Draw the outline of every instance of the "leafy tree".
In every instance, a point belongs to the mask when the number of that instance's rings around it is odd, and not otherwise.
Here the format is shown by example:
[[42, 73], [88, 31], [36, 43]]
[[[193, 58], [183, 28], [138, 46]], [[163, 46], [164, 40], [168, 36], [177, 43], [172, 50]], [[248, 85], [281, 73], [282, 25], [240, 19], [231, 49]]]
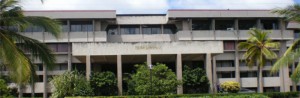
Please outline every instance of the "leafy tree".
[[243, 55], [245, 59], [246, 63], [247, 66], [251, 67], [254, 65], [256, 65], [258, 69], [257, 74], [258, 75], [257, 80], [257, 85], [258, 92], [260, 92], [264, 91], [259, 88], [262, 87], [262, 69], [265, 65], [266, 61], [271, 59], [275, 59], [277, 58], [277, 54], [270, 49], [279, 48], [280, 43], [276, 42], [273, 42], [268, 36], [269, 32], [264, 31], [256, 29], [252, 29], [252, 30], [248, 32], [251, 36], [246, 42], [240, 42], [238, 45], [239, 50], [246, 49], [246, 53]]
[[[179, 84], [181, 84], [181, 81], [178, 81], [174, 72], [170, 69], [164, 64], [157, 63], [157, 64], [152, 67], [152, 80], [151, 82], [150, 71], [147, 65], [148, 64], [138, 64], [134, 66], [138, 69], [137, 70], [136, 73], [132, 74], [131, 77], [128, 82], [128, 90], [129, 94], [145, 95], [150, 94], [156, 95], [171, 94], [176, 92], [176, 89]], [[151, 84], [152, 82], [152, 87], [151, 88]]]
[[198, 67], [194, 68], [190, 68], [190, 67], [186, 65], [185, 67], [184, 65], [183, 76], [183, 83], [184, 93], [207, 93], [209, 89], [209, 81], [206, 75], [205, 69], [204, 71], [202, 68]]
[[98, 72], [92, 73], [90, 82], [91, 86], [93, 89], [95, 95], [97, 96], [106, 95], [104, 96], [111, 95], [117, 95], [118, 88], [117, 87], [117, 82], [115, 74], [112, 72], [106, 71], [108, 72]]
[[[300, 56], [300, 49], [299, 47], [300, 43], [300, 39], [296, 39], [294, 42], [287, 50], [281, 58], [279, 58], [273, 66], [271, 70], [272, 73], [276, 73], [282, 67], [288, 66], [294, 63], [295, 60], [299, 60], [298, 59]], [[291, 5], [285, 8], [274, 9], [272, 12], [277, 14], [285, 16], [285, 18], [289, 21], [293, 21], [299, 23], [300, 23], [300, 15], [299, 10], [300, 12], [300, 5], [298, 4], [294, 4], [296, 5]], [[298, 83], [300, 79], [300, 63], [298, 63], [297, 67], [296, 67], [291, 76], [293, 82]]]
[[0, 55], [1, 63], [9, 70], [11, 78], [13, 81], [19, 84], [23, 84], [27, 83], [31, 80], [35, 80], [32, 77], [36, 76], [35, 69], [34, 71], [35, 66], [29, 58], [25, 54], [23, 50], [27, 50], [30, 54], [31, 53], [33, 58], [41, 60], [42, 63], [49, 67], [53, 66], [55, 62], [55, 58], [53, 54], [51, 54], [51, 50], [44, 44], [39, 41], [22, 35], [16, 32], [22, 31], [21, 32], [28, 28], [32, 26], [40, 27], [57, 38], [61, 30], [59, 25], [57, 21], [45, 17], [31, 16], [24, 16], [22, 9], [18, 4], [18, 0], [0, 0], [0, 16], [1, 17], [0, 22]]
[[86, 77], [76, 71], [67, 71], [61, 75], [53, 77], [53, 79], [51, 81], [52, 84], [54, 85], [55, 89], [52, 95], [50, 96], [53, 98], [62, 98], [66, 96], [91, 96], [93, 95], [93, 91], [89, 83], [85, 78]]
[[3, 98], [1, 97], [6, 98], [13, 98], [13, 96], [11, 94], [11, 90], [6, 83], [5, 80], [1, 79], [0, 80], [0, 97]]

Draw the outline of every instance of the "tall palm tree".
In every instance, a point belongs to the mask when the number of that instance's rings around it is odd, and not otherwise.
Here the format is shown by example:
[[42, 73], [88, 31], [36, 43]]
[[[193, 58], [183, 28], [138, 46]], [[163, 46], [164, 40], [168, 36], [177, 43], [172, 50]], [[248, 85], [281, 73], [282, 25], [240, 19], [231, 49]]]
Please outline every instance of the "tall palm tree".
[[273, 42], [268, 36], [269, 32], [264, 31], [256, 29], [252, 29], [252, 30], [248, 32], [251, 35], [249, 39], [245, 42], [240, 42], [238, 45], [239, 50], [246, 49], [246, 51], [244, 55], [243, 55], [245, 59], [246, 63], [246, 65], [250, 67], [250, 68], [255, 65], [256, 65], [258, 70], [257, 73], [258, 77], [257, 78], [257, 91], [259, 92], [263, 92], [262, 85], [262, 69], [266, 63], [267, 60], [269, 60], [277, 58], [277, 54], [270, 49], [279, 48], [280, 43], [278, 42]]
[[47, 32], [58, 38], [59, 34], [61, 30], [58, 22], [49, 18], [44, 17], [28, 16], [24, 16], [23, 13], [22, 8], [18, 5], [18, 1], [14, 0], [1, 0], [0, 3], [0, 58], [1, 64], [5, 66], [8, 70], [12, 80], [20, 85], [23, 85], [33, 80], [36, 75], [35, 70], [36, 65], [34, 65], [29, 57], [24, 52], [24, 50], [28, 51], [31, 55], [33, 59], [39, 59], [44, 64], [48, 67], [53, 67], [55, 64], [55, 58], [50, 49], [44, 44], [37, 40], [24, 36], [16, 32], [22, 32], [27, 28], [31, 26], [35, 26], [43, 28]]
[[[273, 73], [278, 71], [281, 67], [288, 66], [294, 63], [294, 61], [298, 60], [298, 59], [300, 56], [300, 46], [299, 48], [300, 43], [300, 39], [296, 39], [293, 44], [289, 47], [282, 57], [277, 60], [277, 61], [273, 66], [271, 72]], [[300, 5], [298, 4], [294, 4], [296, 5], [291, 5], [285, 8], [274, 9], [272, 12], [277, 14], [282, 15], [286, 18], [286, 20], [290, 21], [294, 21], [295, 22], [300, 23]], [[296, 68], [293, 72], [291, 76], [293, 82], [299, 82], [300, 78], [300, 64], [299, 62]]]

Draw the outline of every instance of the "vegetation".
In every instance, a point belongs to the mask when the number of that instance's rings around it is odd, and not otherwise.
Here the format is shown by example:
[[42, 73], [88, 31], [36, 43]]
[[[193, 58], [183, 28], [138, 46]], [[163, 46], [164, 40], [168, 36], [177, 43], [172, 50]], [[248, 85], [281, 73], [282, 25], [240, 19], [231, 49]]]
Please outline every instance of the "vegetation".
[[[282, 67], [288, 66], [294, 63], [295, 60], [299, 60], [298, 59], [300, 56], [300, 49], [299, 47], [300, 43], [300, 39], [298, 39], [294, 41], [294, 42], [287, 50], [281, 58], [277, 60], [277, 61], [273, 66], [271, 72], [273, 73], [278, 72], [278, 70]], [[291, 5], [286, 8], [280, 9], [274, 9], [273, 12], [274, 13], [285, 16], [285, 17], [288, 21], [292, 21], [300, 23], [300, 15], [299, 10], [300, 12], [300, 5], [298, 4], [294, 4], [296, 5]], [[298, 63], [297, 67], [296, 67], [291, 76], [292, 80], [297, 83], [300, 79], [300, 63]]]
[[221, 84], [221, 88], [226, 92], [232, 93], [236, 93], [240, 91], [240, 83], [233, 81], [227, 81]]
[[172, 94], [176, 92], [176, 89], [179, 84], [181, 84], [181, 82], [177, 80], [175, 73], [170, 69], [164, 64], [157, 63], [156, 65], [153, 65], [152, 70], [152, 76], [149, 74], [151, 74], [147, 64], [138, 64], [134, 66], [137, 68], [137, 72], [131, 75], [131, 79], [128, 80], [128, 94], [137, 95], [148, 95], [150, 94], [155, 95]]
[[273, 42], [268, 36], [269, 32], [264, 31], [256, 29], [253, 29], [249, 32], [248, 33], [252, 36], [245, 42], [240, 42], [238, 45], [239, 50], [246, 49], [246, 53], [242, 56], [245, 58], [246, 64], [247, 66], [251, 67], [255, 65], [256, 65], [258, 69], [257, 74], [258, 76], [257, 81], [258, 87], [257, 85], [258, 90], [256, 91], [260, 92], [264, 91], [263, 90], [259, 88], [262, 87], [262, 69], [264, 66], [267, 60], [275, 59], [277, 58], [277, 54], [270, 49], [275, 49], [279, 48], [280, 44], [281, 43], [275, 42]]
[[184, 65], [183, 76], [183, 83], [184, 93], [208, 93], [209, 87], [209, 81], [206, 75], [206, 74], [205, 70], [201, 69], [200, 67], [192, 68], [186, 65], [185, 67]]
[[3, 98], [13, 98], [12, 94], [11, 96], [12, 91], [13, 90], [9, 88], [5, 81], [6, 80], [0, 79], [0, 97]]
[[53, 77], [53, 79], [51, 81], [52, 84], [54, 85], [55, 89], [51, 96], [51, 98], [62, 98], [66, 96], [91, 96], [93, 95], [93, 91], [89, 83], [83, 75], [76, 71], [67, 71], [61, 75]]
[[91, 86], [93, 89], [95, 95], [98, 96], [105, 95], [103, 96], [112, 95], [117, 95], [118, 90], [117, 86], [117, 82], [115, 74], [112, 72], [106, 71], [108, 72], [98, 72], [92, 73], [90, 82]]

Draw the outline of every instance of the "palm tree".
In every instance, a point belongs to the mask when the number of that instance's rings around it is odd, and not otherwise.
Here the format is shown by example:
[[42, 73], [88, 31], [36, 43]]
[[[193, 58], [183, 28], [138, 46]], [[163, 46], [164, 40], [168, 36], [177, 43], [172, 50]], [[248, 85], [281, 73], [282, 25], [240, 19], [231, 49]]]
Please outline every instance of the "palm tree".
[[[299, 47], [300, 43], [300, 39], [296, 39], [293, 44], [289, 47], [282, 57], [277, 60], [277, 61], [273, 66], [271, 71], [272, 73], [277, 72], [281, 67], [285, 67], [290, 65], [294, 63], [294, 62], [296, 59], [297, 61], [300, 56], [300, 49]], [[291, 5], [285, 8], [274, 9], [272, 12], [277, 14], [282, 15], [287, 19], [285, 20], [292, 21], [300, 23], [300, 5], [298, 4], [294, 4], [296, 5]], [[292, 80], [296, 83], [299, 82], [300, 78], [300, 64], [299, 62], [296, 68], [293, 72], [291, 76]]]
[[42, 63], [48, 67], [53, 67], [55, 64], [55, 58], [50, 49], [44, 44], [39, 41], [22, 35], [16, 32], [22, 31], [31, 26], [35, 26], [40, 27], [57, 38], [58, 38], [59, 34], [61, 30], [58, 22], [49, 18], [43, 17], [28, 16], [24, 16], [23, 13], [22, 8], [18, 6], [18, 1], [14, 0], [1, 0], [0, 3], [0, 58], [1, 64], [5, 66], [8, 70], [10, 74], [11, 79], [15, 82], [20, 85], [24, 85], [30, 81], [34, 81], [34, 77], [36, 76], [35, 69], [36, 65], [34, 65], [28, 56], [24, 52], [24, 50], [28, 51], [31, 55], [33, 59], [39, 59]]
[[257, 78], [257, 91], [259, 92], [263, 92], [262, 85], [262, 69], [266, 63], [267, 60], [269, 60], [277, 58], [277, 54], [270, 49], [279, 48], [280, 43], [278, 42], [273, 42], [268, 36], [269, 32], [264, 31], [256, 29], [252, 29], [252, 30], [248, 32], [251, 36], [246, 42], [240, 42], [238, 45], [239, 50], [246, 49], [246, 51], [244, 55], [243, 55], [245, 59], [246, 63], [246, 65], [250, 67], [250, 68], [255, 65], [256, 65], [258, 70], [257, 73], [258, 77]]

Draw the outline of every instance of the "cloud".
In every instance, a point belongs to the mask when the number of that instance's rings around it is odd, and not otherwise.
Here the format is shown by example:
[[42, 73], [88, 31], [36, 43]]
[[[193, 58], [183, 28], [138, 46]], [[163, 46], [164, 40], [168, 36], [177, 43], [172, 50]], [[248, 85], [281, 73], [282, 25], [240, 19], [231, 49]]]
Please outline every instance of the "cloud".
[[21, 4], [25, 10], [117, 10], [117, 14], [134, 14], [145, 13], [149, 14], [154, 13], [165, 13], [169, 9], [270, 9], [278, 7], [283, 7], [296, 3], [292, 0], [44, 0], [43, 5], [40, 0], [21, 0]]

